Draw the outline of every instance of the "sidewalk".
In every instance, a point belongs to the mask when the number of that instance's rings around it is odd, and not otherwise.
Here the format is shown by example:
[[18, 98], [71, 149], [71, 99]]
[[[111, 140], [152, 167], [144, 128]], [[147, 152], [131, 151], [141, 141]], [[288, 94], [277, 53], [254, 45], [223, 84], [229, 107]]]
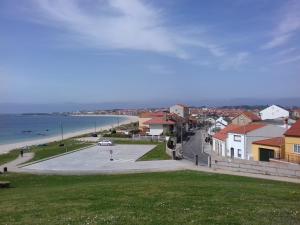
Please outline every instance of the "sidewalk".
[[6, 167], [7, 167], [8, 172], [21, 172], [20, 169], [19, 167], [18, 169], [18, 165], [19, 165], [28, 161], [32, 159], [34, 155], [34, 153], [24, 153], [23, 157], [20, 156], [16, 159], [12, 161], [7, 163], [0, 166], [0, 171], [3, 172], [3, 168]]

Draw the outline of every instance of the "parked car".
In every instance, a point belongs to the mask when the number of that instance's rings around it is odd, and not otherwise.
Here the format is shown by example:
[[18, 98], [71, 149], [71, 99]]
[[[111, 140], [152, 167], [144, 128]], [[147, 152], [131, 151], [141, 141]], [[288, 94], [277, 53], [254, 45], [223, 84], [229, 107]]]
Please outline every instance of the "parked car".
[[100, 146], [112, 146], [113, 145], [112, 141], [108, 140], [104, 139], [106, 140], [99, 141], [98, 144]]

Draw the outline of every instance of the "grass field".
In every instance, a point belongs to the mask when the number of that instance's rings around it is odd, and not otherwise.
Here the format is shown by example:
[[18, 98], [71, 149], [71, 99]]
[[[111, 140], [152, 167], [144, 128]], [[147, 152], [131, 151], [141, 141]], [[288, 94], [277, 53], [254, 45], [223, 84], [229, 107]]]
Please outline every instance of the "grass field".
[[0, 224], [131, 224], [150, 224], [154, 225], [165, 224], [265, 224], [300, 224], [300, 185], [287, 183], [232, 176], [186, 171], [180, 172], [120, 175], [78, 176], [47, 176], [12, 174], [0, 175], [0, 180], [8, 180], [12, 182], [12, 188], [0, 190]]
[[139, 157], [138, 161], [143, 161], [160, 160], [167, 160], [172, 158], [170, 156], [166, 154], [166, 143], [162, 142], [141, 141], [123, 140], [116, 140], [115, 143], [118, 144], [152, 144], [157, 146], [149, 152], [144, 155], [140, 158]]
[[61, 154], [66, 152], [71, 151], [84, 147], [91, 145], [90, 143], [82, 142], [72, 139], [68, 139], [63, 142], [66, 145], [62, 147], [59, 146], [60, 142], [54, 142], [50, 143], [46, 146], [37, 146], [31, 147], [31, 151], [35, 153], [34, 158], [31, 160], [29, 161], [34, 161], [50, 157], [56, 155]]
[[142, 161], [159, 160], [168, 160], [172, 158], [167, 154], [166, 153], [166, 144], [164, 143], [158, 143], [156, 147], [144, 155], [140, 158], [139, 157], [138, 161]]
[[15, 159], [19, 156], [20, 152], [21, 151], [17, 149], [12, 151], [11, 151], [7, 153], [3, 154], [0, 155], [0, 165], [2, 165]]

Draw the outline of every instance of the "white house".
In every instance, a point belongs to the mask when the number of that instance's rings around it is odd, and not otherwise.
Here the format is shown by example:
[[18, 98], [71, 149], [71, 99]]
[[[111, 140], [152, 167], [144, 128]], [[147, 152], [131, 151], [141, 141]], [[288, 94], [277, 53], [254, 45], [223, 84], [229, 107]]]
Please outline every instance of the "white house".
[[226, 155], [232, 158], [248, 159], [253, 159], [252, 154], [252, 147], [251, 149], [252, 142], [269, 138], [278, 137], [283, 135], [286, 130], [287, 129], [277, 125], [253, 123], [252, 124], [248, 124], [240, 127], [229, 132], [226, 142], [227, 153]]
[[276, 105], [271, 105], [273, 106], [268, 107], [260, 112], [260, 116], [262, 120], [272, 119], [283, 118], [288, 118], [289, 116], [289, 111], [286, 110]]
[[229, 123], [225, 120], [224, 119], [223, 117], [219, 117], [216, 121], [215, 123], [215, 127], [221, 129], [221, 130], [225, 128], [228, 124]]
[[220, 131], [215, 134], [212, 138], [213, 140], [213, 144], [212, 149], [216, 154], [221, 155], [225, 157], [227, 153], [226, 148], [227, 150], [226, 141], [227, 137], [229, 132], [233, 130], [238, 128], [240, 126], [233, 124], [229, 124], [229, 125]]
[[168, 120], [161, 117], [155, 117], [157, 118], [153, 118], [143, 123], [149, 125], [149, 130], [148, 134], [153, 136], [157, 136], [165, 134], [169, 132], [175, 132], [176, 130], [175, 121], [171, 120]]
[[177, 104], [175, 105], [170, 107], [170, 113], [172, 113], [176, 114], [181, 117], [187, 119], [189, 116], [189, 107], [185, 105], [181, 104]]

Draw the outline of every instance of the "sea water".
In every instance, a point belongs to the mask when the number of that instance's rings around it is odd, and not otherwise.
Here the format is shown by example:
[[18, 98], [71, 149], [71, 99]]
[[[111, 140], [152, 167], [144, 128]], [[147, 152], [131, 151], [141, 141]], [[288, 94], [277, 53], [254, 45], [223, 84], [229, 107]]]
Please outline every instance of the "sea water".
[[101, 126], [109, 126], [113, 127], [113, 125], [123, 122], [127, 117], [105, 116], [77, 116], [48, 114], [42, 115], [21, 115], [0, 115], [0, 144], [8, 144], [13, 143], [33, 140], [37, 140], [43, 138], [56, 136], [61, 135], [62, 131], [64, 134], [68, 133], [75, 132], [87, 129], [94, 128], [99, 131]]

